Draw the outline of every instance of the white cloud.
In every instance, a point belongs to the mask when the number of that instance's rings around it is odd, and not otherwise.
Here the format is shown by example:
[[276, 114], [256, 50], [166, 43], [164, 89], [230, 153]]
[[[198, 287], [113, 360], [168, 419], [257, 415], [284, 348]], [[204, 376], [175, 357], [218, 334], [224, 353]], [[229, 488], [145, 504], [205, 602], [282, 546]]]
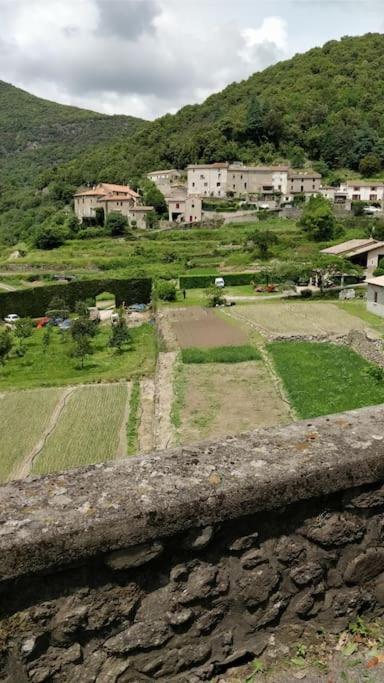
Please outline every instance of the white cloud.
[[206, 3], [189, 3], [176, 0], [15, 0], [0, 0], [1, 21], [0, 30], [1, 78], [42, 96], [110, 113], [127, 113], [150, 118], [176, 109], [185, 104], [198, 101], [232, 81], [243, 78], [286, 55], [287, 40], [285, 22], [278, 16], [265, 17], [253, 25], [240, 25], [221, 16], [222, 3], [216, 0]]

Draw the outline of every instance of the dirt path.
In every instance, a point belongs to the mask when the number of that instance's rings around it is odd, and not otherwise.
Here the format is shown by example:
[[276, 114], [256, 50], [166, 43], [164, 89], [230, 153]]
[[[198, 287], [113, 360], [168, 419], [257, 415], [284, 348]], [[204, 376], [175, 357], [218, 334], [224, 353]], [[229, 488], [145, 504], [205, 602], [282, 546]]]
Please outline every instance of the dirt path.
[[138, 451], [141, 453], [148, 453], [154, 449], [154, 429], [155, 397], [155, 383], [153, 379], [149, 378], [143, 378], [140, 383], [140, 420], [138, 432]]
[[78, 388], [73, 386], [65, 389], [61, 395], [52, 413], [47, 426], [38, 442], [30, 452], [26, 456], [23, 461], [17, 464], [11, 472], [6, 481], [25, 479], [30, 473], [36, 458], [42, 450], [45, 445], [46, 441], [55, 428], [60, 417], [69, 399]]
[[126, 383], [127, 391], [125, 408], [123, 417], [119, 433], [119, 440], [118, 447], [116, 453], [116, 459], [121, 459], [127, 457], [128, 453], [127, 432], [127, 427], [129, 416], [130, 411], [130, 407], [131, 389], [132, 391], [131, 383]]
[[7, 291], [16, 291], [16, 288], [13, 286], [0, 282], [0, 289]]
[[155, 394], [154, 407], [155, 411], [154, 430], [154, 447], [157, 449], [164, 449], [172, 445], [175, 440], [174, 430], [171, 421], [171, 412], [173, 400], [173, 387], [174, 367], [178, 353], [173, 351], [171, 352], [159, 353], [155, 378]]

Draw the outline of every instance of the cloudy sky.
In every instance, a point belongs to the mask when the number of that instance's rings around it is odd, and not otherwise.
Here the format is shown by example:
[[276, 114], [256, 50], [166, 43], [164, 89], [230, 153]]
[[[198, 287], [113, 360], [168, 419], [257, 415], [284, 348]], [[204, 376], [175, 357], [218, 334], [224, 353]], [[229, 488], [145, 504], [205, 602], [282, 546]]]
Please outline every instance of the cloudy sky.
[[108, 113], [122, 113], [151, 118], [176, 110], [185, 104], [197, 102], [235, 80], [240, 80], [277, 61], [340, 36], [384, 31], [383, 0], [0, 0], [0, 78], [42, 97]]

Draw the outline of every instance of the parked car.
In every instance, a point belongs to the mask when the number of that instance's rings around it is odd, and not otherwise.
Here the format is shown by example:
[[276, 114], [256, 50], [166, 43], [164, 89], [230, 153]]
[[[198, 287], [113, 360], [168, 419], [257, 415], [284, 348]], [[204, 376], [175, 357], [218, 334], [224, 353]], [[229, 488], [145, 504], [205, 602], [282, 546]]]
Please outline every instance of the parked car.
[[70, 319], [66, 319], [64, 320], [58, 324], [58, 326], [61, 331], [65, 331], [69, 330], [72, 324], [72, 322]]
[[15, 324], [20, 318], [20, 316], [16, 314], [8, 314], [4, 319], [5, 322], [9, 324]]
[[380, 214], [381, 210], [381, 209], [375, 206], [366, 206], [368, 207], [364, 207], [364, 213], [367, 214], [371, 215], [379, 212]]
[[225, 285], [224, 279], [222, 277], [219, 277], [215, 278], [215, 286], [219, 288], [223, 288]]

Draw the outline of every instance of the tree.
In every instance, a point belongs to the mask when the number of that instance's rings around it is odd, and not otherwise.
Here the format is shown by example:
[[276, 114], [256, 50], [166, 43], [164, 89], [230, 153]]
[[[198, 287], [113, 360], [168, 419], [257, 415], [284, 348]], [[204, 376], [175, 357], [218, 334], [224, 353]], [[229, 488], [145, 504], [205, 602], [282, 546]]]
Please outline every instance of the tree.
[[107, 217], [105, 223], [106, 232], [112, 236], [116, 236], [123, 235], [128, 227], [128, 222], [127, 218], [118, 212], [111, 212]]
[[260, 145], [264, 131], [264, 108], [263, 103], [255, 96], [251, 96], [246, 114], [246, 136], [256, 143]]
[[64, 226], [60, 225], [45, 226], [39, 227], [35, 233], [34, 239], [34, 243], [37, 248], [44, 250], [50, 250], [58, 247], [64, 244], [68, 236], [68, 230]]
[[34, 326], [33, 322], [31, 318], [21, 318], [16, 321], [15, 328], [15, 335], [19, 340], [19, 348], [22, 356], [25, 350], [24, 342], [27, 338], [31, 336], [33, 331]]
[[247, 236], [246, 240], [247, 244], [250, 243], [254, 246], [257, 246], [259, 250], [260, 256], [262, 259], [266, 259], [269, 255], [270, 247], [278, 243], [278, 238], [276, 234], [268, 229], [262, 230], [256, 230], [252, 233]]
[[220, 288], [219, 288], [214, 285], [212, 285], [206, 289], [205, 293], [207, 297], [207, 303], [209, 307], [215, 307], [221, 305], [225, 303], [225, 299]]
[[12, 336], [8, 328], [0, 330], [0, 366], [4, 366], [6, 360], [13, 347], [13, 343]]
[[81, 317], [87, 318], [89, 316], [89, 312], [88, 307], [86, 302], [82, 301], [77, 301], [75, 304], [75, 313]]
[[369, 177], [374, 176], [380, 173], [382, 167], [380, 158], [374, 153], [369, 153], [360, 159], [359, 166], [359, 171], [363, 177]]
[[327, 285], [332, 284], [332, 279], [336, 276], [343, 278], [343, 276], [348, 274], [357, 276], [362, 274], [362, 267], [352, 263], [347, 259], [337, 256], [321, 254], [312, 262], [312, 273], [316, 275], [317, 284], [322, 292]]
[[312, 196], [305, 205], [299, 223], [304, 230], [314, 241], [326, 241], [332, 239], [335, 235], [337, 224], [330, 202], [321, 196]]
[[117, 349], [121, 354], [122, 347], [130, 342], [130, 334], [126, 320], [125, 315], [124, 309], [120, 307], [118, 320], [112, 323], [111, 332], [111, 336], [109, 342], [109, 346]]
[[176, 301], [176, 287], [174, 283], [169, 281], [163, 280], [159, 280], [156, 287], [156, 291], [157, 295], [161, 300], [166, 301]]
[[71, 335], [74, 343], [72, 351], [72, 356], [81, 360], [81, 368], [84, 368], [84, 361], [86, 357], [93, 354], [93, 348], [91, 342], [91, 338], [95, 336], [97, 329], [93, 321], [87, 318], [82, 317], [74, 321], [71, 327]]
[[67, 305], [64, 299], [59, 296], [54, 296], [50, 302], [47, 309], [46, 314], [47, 316], [55, 318], [55, 317], [62, 318], [67, 318], [69, 314], [69, 310]]
[[143, 196], [145, 206], [153, 206], [155, 213], [159, 216], [168, 215], [168, 208], [164, 196], [155, 184], [155, 183], [149, 180], [145, 180], [142, 184]]
[[72, 356], [80, 359], [81, 363], [81, 368], [84, 369], [84, 362], [86, 357], [93, 354], [93, 349], [89, 336], [84, 335], [76, 337], [74, 340], [74, 346], [72, 350]]
[[51, 332], [52, 328], [50, 325], [46, 325], [44, 329], [44, 331], [42, 339], [42, 343], [44, 351], [46, 352], [51, 342]]

